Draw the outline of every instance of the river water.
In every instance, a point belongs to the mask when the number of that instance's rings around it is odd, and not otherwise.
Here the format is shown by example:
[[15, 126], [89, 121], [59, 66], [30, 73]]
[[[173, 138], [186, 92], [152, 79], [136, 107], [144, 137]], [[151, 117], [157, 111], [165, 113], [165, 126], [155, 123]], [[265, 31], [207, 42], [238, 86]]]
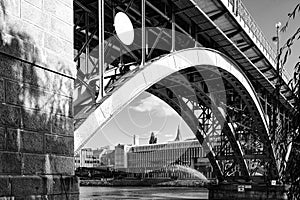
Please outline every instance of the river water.
[[129, 200], [133, 199], [150, 200], [155, 199], [153, 200], [170, 199], [195, 199], [208, 200], [208, 190], [203, 188], [199, 188], [171, 187], [80, 187], [80, 200], [103, 200], [107, 199], [110, 200], [114, 199]]

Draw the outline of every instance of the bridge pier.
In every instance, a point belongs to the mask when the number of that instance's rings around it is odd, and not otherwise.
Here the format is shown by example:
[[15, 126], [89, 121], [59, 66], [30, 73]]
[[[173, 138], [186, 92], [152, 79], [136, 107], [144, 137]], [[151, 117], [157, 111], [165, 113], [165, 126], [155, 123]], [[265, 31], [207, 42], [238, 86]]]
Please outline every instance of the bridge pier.
[[37, 0], [33, 1], [23, 0], [0, 0], [0, 199], [79, 199], [78, 179], [74, 175], [73, 154], [74, 150], [72, 94], [76, 68], [73, 62], [73, 0]]
[[229, 200], [227, 199], [234, 200], [287, 200], [287, 196], [288, 186], [284, 185], [273, 185], [275, 186], [267, 185], [241, 184], [237, 184], [227, 183], [225, 184], [211, 185], [208, 187], [209, 191], [209, 200]]

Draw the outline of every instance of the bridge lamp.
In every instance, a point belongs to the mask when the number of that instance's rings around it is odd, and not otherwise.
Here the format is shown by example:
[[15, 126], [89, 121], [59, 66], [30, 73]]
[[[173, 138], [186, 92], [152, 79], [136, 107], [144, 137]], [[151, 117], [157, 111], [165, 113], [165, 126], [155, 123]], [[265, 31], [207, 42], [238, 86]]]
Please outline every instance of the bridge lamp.
[[114, 25], [117, 36], [123, 44], [127, 45], [131, 45], [133, 43], [134, 37], [134, 32], [132, 23], [130, 19], [126, 14], [122, 12], [119, 12], [115, 15], [114, 20]]
[[279, 40], [279, 30], [281, 26], [281, 22], [277, 22], [275, 25], [276, 29], [276, 36], [272, 37], [272, 41], [276, 43], [277, 45], [277, 52], [278, 54]]

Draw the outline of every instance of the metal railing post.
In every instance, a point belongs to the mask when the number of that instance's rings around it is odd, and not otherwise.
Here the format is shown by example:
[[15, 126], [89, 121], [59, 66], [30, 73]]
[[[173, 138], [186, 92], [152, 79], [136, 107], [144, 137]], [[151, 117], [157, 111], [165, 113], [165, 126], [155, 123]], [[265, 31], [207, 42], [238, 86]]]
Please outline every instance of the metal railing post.
[[142, 4], [141, 8], [142, 6], [142, 51], [141, 66], [142, 68], [145, 64], [146, 48], [146, 35], [145, 20], [145, 14], [146, 14], [145, 12], [146, 0], [142, 0], [141, 2]]
[[99, 93], [97, 98], [97, 102], [99, 102], [102, 98], [104, 95], [104, 89], [103, 85], [104, 75], [104, 37], [104, 0], [98, 0], [98, 23], [99, 41], [99, 53], [98, 51], [99, 57]]

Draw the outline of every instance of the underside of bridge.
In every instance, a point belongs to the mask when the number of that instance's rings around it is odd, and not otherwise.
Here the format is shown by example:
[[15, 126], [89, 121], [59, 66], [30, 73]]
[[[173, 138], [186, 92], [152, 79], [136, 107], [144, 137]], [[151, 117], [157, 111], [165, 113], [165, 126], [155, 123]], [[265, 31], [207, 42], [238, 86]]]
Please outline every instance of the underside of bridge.
[[[289, 120], [293, 113], [293, 96], [284, 76], [278, 76], [274, 67], [276, 62], [274, 54], [261, 32], [241, 2], [233, 0], [165, 0], [157, 1], [135, 0], [74, 0], [74, 26], [75, 36], [74, 40], [75, 58], [77, 65], [77, 79], [75, 83], [74, 111], [75, 121], [75, 151], [83, 147], [89, 139], [108, 123], [115, 115], [144, 91], [156, 96], [165, 102], [177, 112], [191, 129], [201, 144], [210, 150], [207, 156], [213, 168], [215, 176], [221, 181], [242, 181], [264, 182], [282, 179], [289, 152]], [[119, 12], [123, 12], [130, 18], [134, 28], [134, 42], [129, 45], [124, 44], [116, 34], [114, 24], [114, 17]], [[277, 99], [274, 93], [276, 84], [280, 84], [280, 95]], [[279, 114], [274, 118], [274, 104]]]

